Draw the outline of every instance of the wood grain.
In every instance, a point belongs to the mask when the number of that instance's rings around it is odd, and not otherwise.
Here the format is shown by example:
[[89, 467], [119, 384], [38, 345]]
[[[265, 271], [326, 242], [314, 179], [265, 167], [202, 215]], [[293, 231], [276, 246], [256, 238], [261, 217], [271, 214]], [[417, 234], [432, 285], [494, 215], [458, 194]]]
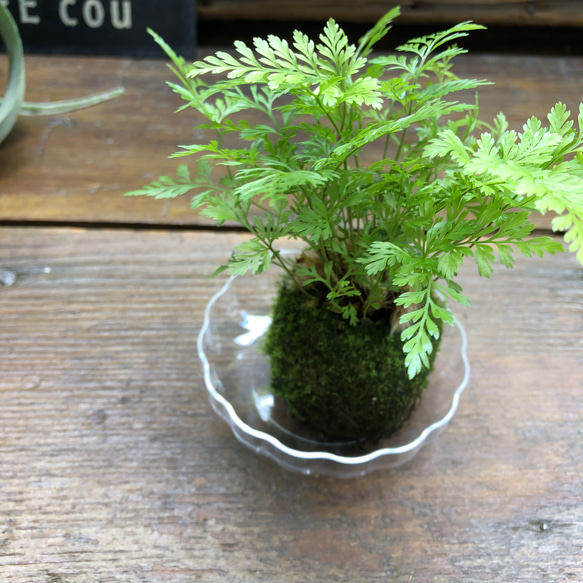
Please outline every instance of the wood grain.
[[480, 280], [468, 265], [460, 279], [474, 306], [456, 310], [468, 332], [472, 379], [453, 422], [439, 439], [404, 467], [348, 481], [294, 475], [242, 448], [208, 405], [195, 345], [206, 300], [221, 282], [205, 278], [244, 236], [227, 232], [178, 232], [0, 227], [0, 266], [16, 274], [15, 284], [0, 288], [0, 574], [6, 583], [163, 583], [222, 582], [319, 583], [329, 581], [423, 583], [583, 581], [583, 443], [581, 432], [583, 417], [583, 272], [571, 254], [532, 260], [519, 259], [513, 272], [497, 269], [491, 281]]
[[583, 26], [583, 5], [575, 0], [543, 1], [515, 0], [448, 0], [406, 0], [398, 2], [371, 0], [362, 0], [357, 3], [349, 0], [315, 0], [311, 1], [299, 0], [203, 0], [197, 4], [198, 17], [203, 22], [208, 19], [275, 20], [320, 20], [325, 22], [330, 17], [349, 22], [374, 22], [394, 6], [401, 6], [403, 12], [398, 21], [403, 24], [451, 24], [466, 20], [473, 20], [487, 25], [542, 26]]
[[[188, 197], [163, 201], [144, 198], [127, 198], [122, 195], [164, 174], [173, 174], [178, 161], [166, 159], [181, 144], [212, 139], [202, 131], [193, 136], [192, 126], [201, 121], [194, 112], [172, 113], [181, 103], [165, 84], [172, 76], [164, 61], [92, 58], [31, 57], [27, 61], [27, 99], [31, 101], [55, 100], [76, 97], [120, 85], [126, 88], [126, 94], [113, 101], [88, 109], [64, 115], [19, 119], [13, 132], [0, 148], [0, 220], [25, 222], [44, 221], [59, 223], [111, 223], [157, 225], [210, 225], [209, 220], [192, 211]], [[557, 100], [562, 100], [575, 112], [583, 98], [583, 58], [539, 57], [476, 55], [458, 59], [458, 75], [491, 79], [496, 85], [483, 88], [479, 95], [483, 120], [491, 120], [501, 109], [505, 112], [512, 126], [519, 129], [530, 115], [544, 117]], [[0, 74], [6, 70], [6, 62], [3, 57], [0, 61]], [[474, 100], [473, 94], [462, 94], [459, 99]], [[539, 226], [548, 227], [549, 221], [543, 218]], [[372, 160], [376, 156], [373, 149], [369, 154]]]

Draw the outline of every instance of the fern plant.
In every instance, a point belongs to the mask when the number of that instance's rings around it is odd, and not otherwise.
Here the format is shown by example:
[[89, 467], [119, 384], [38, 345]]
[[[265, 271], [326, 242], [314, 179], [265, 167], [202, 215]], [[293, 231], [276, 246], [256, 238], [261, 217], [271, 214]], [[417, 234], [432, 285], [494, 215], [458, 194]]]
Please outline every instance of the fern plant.
[[[452, 59], [465, 51], [455, 43], [481, 26], [467, 22], [397, 47], [395, 55], [371, 56], [374, 44], [387, 34], [400, 9], [390, 10], [355, 46], [331, 18], [316, 42], [296, 30], [291, 43], [275, 36], [254, 39], [253, 48], [236, 41], [234, 53], [221, 52], [189, 65], [156, 34], [149, 31], [170, 58], [179, 82], [169, 86], [207, 120], [197, 128], [216, 131], [216, 138], [208, 143], [183, 146], [174, 156], [196, 156], [194, 173], [180, 164], [176, 178], [166, 177], [129, 194], [169, 198], [193, 192], [192, 206], [218, 223], [236, 223], [247, 228], [252, 237], [235, 249], [229, 261], [219, 269], [233, 275], [258, 274], [274, 265], [281, 266], [307, 295], [315, 284], [326, 289], [326, 306], [354, 326], [383, 309], [392, 309], [395, 333], [401, 333], [409, 378], [425, 369], [443, 323], [454, 323], [450, 309], [438, 297], [469, 304], [455, 276], [464, 261], [474, 260], [481, 276], [490, 277], [496, 260], [510, 269], [515, 252], [530, 256], [563, 251], [562, 244], [550, 237], [532, 237], [531, 212], [554, 211], [553, 229], [565, 232], [565, 240], [583, 264], [583, 105], [575, 122], [561, 102], [548, 114], [548, 124], [531, 117], [519, 132], [510, 129], [502, 113], [489, 125], [478, 119], [478, 103], [460, 103], [455, 93], [488, 84], [483, 80], [458, 78], [452, 71]], [[282, 238], [301, 239], [307, 248], [302, 260], [291, 263], [279, 254], [276, 242]], [[369, 163], [363, 162], [371, 145], [383, 156]]]

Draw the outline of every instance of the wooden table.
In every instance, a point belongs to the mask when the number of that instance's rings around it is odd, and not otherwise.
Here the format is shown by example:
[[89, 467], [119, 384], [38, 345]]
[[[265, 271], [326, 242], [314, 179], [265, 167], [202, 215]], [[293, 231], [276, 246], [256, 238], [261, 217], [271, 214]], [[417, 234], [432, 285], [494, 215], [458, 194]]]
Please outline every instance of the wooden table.
[[[188, 114], [177, 117], [170, 112], [179, 104], [162, 82], [170, 76], [162, 62], [113, 59], [31, 58], [27, 62], [28, 100], [65, 99], [123, 84], [127, 94], [112, 102], [76, 113], [48, 118], [21, 118], [0, 153], [0, 267], [16, 275], [13, 285], [0, 287], [0, 581], [12, 583], [149, 583], [236, 582], [317, 583], [366, 581], [415, 583], [535, 582], [583, 582], [583, 271], [572, 255], [518, 262], [513, 273], [498, 268], [492, 281], [481, 280], [471, 267], [460, 278], [474, 306], [456, 310], [468, 332], [472, 379], [448, 431], [404, 467], [349, 480], [295, 475], [245, 449], [209, 408], [195, 343], [206, 302], [222, 281], [206, 279], [245, 235], [232, 229], [214, 230], [181, 199], [170, 202], [122, 197], [122, 193], [176, 167], [164, 157], [192, 138]], [[503, 108], [516, 127], [530, 114], [544, 115], [559, 98], [575, 110], [583, 99], [583, 59], [482, 56], [461, 59], [458, 71], [498, 82], [482, 92], [483, 115], [490, 118]]]

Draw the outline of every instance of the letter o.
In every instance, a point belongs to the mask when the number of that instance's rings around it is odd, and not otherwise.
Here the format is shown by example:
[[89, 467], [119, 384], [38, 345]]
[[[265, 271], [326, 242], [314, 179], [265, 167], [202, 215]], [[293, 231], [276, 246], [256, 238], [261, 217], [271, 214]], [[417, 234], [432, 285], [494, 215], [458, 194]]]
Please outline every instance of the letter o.
[[105, 18], [105, 10], [100, 0], [86, 0], [83, 6], [83, 17], [86, 24], [91, 28], [98, 28], [103, 25]]

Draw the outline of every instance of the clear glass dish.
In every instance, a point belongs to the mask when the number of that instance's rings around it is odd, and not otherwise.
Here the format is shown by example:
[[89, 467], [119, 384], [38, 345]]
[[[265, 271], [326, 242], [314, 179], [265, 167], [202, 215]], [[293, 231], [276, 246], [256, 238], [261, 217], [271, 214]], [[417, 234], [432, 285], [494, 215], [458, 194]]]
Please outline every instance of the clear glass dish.
[[279, 275], [278, 270], [271, 270], [258, 276], [231, 277], [210, 300], [206, 308], [204, 322], [198, 338], [198, 353], [203, 365], [205, 381], [212, 407], [230, 426], [237, 439], [256, 452], [269, 457], [287, 469], [305, 474], [319, 474], [347, 478], [363, 475], [371, 471], [395, 467], [408, 461], [425, 445], [431, 442], [445, 427], [456, 411], [460, 396], [468, 384], [470, 369], [466, 353], [466, 335], [458, 321], [454, 327], [446, 326], [440, 350], [428, 385], [405, 424], [398, 432], [373, 444], [350, 441], [328, 441], [317, 431], [290, 417], [284, 402], [271, 393], [268, 358], [259, 350], [260, 339], [270, 324], [269, 311]]

